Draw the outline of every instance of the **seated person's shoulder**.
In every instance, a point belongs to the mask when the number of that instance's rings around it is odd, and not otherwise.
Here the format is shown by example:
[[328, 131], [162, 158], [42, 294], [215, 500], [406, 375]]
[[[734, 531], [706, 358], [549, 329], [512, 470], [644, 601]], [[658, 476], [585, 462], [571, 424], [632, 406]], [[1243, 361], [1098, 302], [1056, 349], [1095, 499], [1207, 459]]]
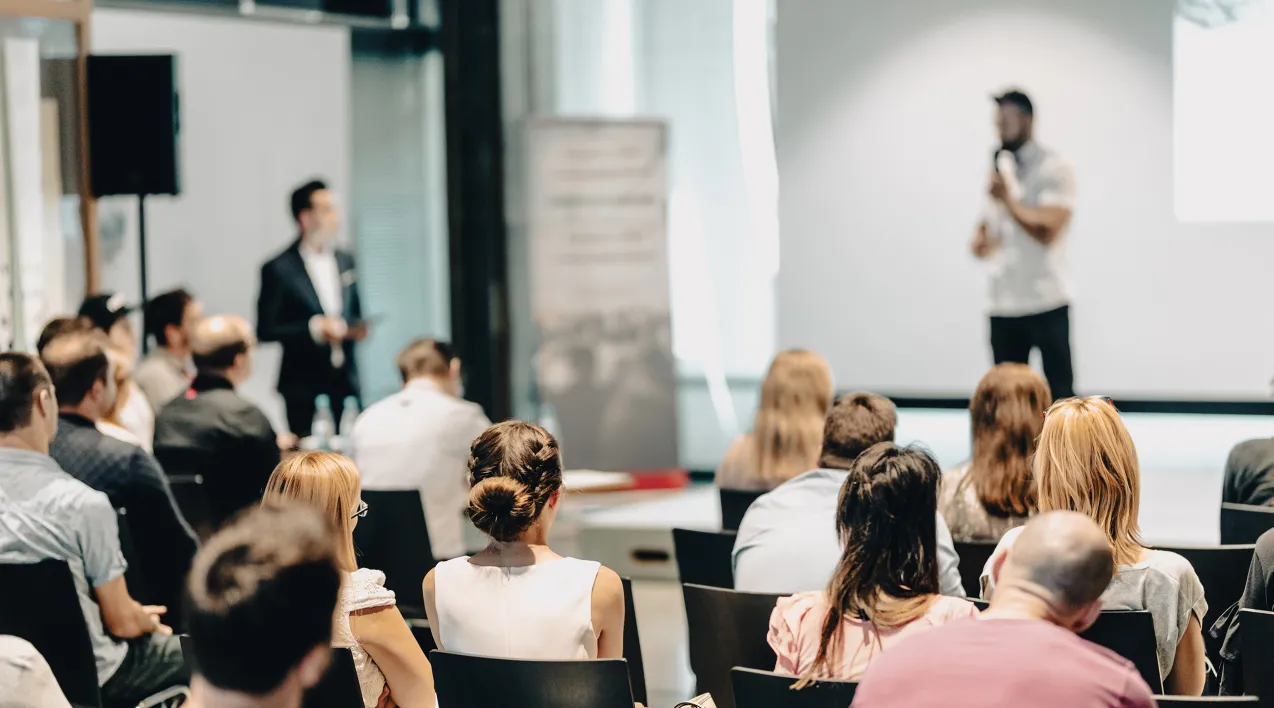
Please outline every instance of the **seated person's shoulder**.
[[1259, 438], [1244, 441], [1237, 444], [1230, 450], [1229, 464], [1250, 464], [1261, 462], [1274, 463], [1274, 438]]

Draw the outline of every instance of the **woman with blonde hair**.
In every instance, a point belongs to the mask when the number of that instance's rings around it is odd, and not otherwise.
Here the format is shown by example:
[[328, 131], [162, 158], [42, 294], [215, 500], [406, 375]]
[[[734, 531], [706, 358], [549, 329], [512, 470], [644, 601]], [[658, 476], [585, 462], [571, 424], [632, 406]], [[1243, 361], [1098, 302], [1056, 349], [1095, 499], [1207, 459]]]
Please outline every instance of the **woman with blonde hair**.
[[944, 473], [939, 510], [957, 541], [998, 541], [1009, 529], [1023, 525], [1037, 507], [1035, 484], [1030, 462], [1043, 424], [1043, 413], [1051, 403], [1049, 388], [1043, 377], [1026, 365], [1015, 363], [1003, 363], [992, 368], [980, 381], [969, 406], [972, 436], [972, 458], [968, 463]]
[[716, 471], [715, 480], [719, 488], [755, 491], [767, 491], [794, 477], [816, 468], [821, 448], [824, 422], [833, 402], [833, 383], [828, 365], [820, 355], [806, 350], [792, 349], [780, 352], [773, 360], [762, 384], [759, 405], [755, 415], [752, 432], [736, 438]]
[[[1190, 563], [1178, 554], [1145, 547], [1139, 530], [1140, 470], [1135, 446], [1116, 409], [1107, 398], [1067, 398], [1052, 405], [1047, 413], [1033, 462], [1039, 496], [1039, 511], [1068, 510], [1085, 514], [1104, 530], [1111, 544], [1117, 572], [1102, 597], [1103, 610], [1148, 610], [1153, 618], [1159, 667], [1165, 693], [1175, 695], [1200, 695], [1205, 685], [1206, 663], [1201, 623], [1208, 610], [1202, 585]], [[985, 567], [981, 578], [984, 598], [990, 598], [994, 588], [990, 571], [1011, 548], [1020, 528], [1007, 532]]]
[[388, 705], [432, 707], [435, 701], [431, 666], [397, 607], [394, 593], [384, 588], [385, 574], [376, 570], [357, 568], [352, 532], [359, 520], [370, 512], [368, 505], [361, 500], [360, 474], [353, 462], [342, 456], [325, 452], [306, 452], [287, 459], [277, 466], [267, 483], [263, 503], [284, 500], [296, 501], [318, 508], [332, 522], [339, 535], [338, 564], [343, 575], [332, 641], [333, 646], [349, 648], [353, 654], [365, 708]]

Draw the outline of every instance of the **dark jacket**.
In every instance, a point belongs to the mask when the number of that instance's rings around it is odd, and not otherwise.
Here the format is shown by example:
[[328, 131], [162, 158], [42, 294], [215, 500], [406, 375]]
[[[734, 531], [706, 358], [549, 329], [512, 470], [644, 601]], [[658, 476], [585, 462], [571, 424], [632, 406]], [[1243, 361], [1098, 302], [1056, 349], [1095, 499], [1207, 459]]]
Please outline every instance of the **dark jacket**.
[[[257, 335], [262, 342], [278, 342], [284, 347], [277, 388], [285, 397], [310, 398], [327, 391], [324, 387], [333, 377], [330, 345], [315, 343], [308, 325], [311, 319], [324, 313], [317, 291], [311, 281], [300, 253], [300, 242], [298, 241], [262, 267], [257, 312]], [[362, 319], [353, 255], [338, 249], [335, 253], [343, 289], [344, 318], [350, 325]], [[343, 344], [345, 362], [340, 372], [348, 381], [349, 390], [357, 393], [358, 385], [354, 343], [348, 341]]]
[[136, 598], [147, 604], [164, 604], [175, 614], [184, 592], [184, 581], [197, 546], [194, 534], [178, 510], [163, 472], [155, 458], [139, 447], [100, 433], [93, 422], [79, 415], [61, 413], [57, 435], [50, 447], [50, 454], [64, 470], [90, 487], [106, 494], [114, 508], [127, 510], [127, 523], [140, 568], [134, 568], [145, 581], [145, 587], [129, 588]]
[[1223, 481], [1223, 502], [1252, 505], [1267, 505], [1274, 501], [1274, 439], [1264, 438], [1245, 441], [1238, 444], [1231, 450], [1226, 463]]
[[1214, 624], [1210, 631], [1212, 638], [1224, 640], [1221, 650], [1221, 666], [1217, 668], [1221, 677], [1221, 695], [1243, 695], [1243, 683], [1239, 613], [1240, 609], [1274, 610], [1274, 583], [1271, 578], [1274, 573], [1274, 531], [1267, 531], [1257, 541], [1242, 598], [1223, 613]]
[[165, 406], [156, 419], [154, 447], [156, 456], [170, 475], [203, 475], [203, 490], [207, 497], [214, 525], [219, 526], [240, 510], [259, 502], [270, 475], [280, 461], [280, 453], [271, 423], [259, 408], [236, 393], [230, 381], [215, 374], [200, 373], [192, 383], [190, 391]]

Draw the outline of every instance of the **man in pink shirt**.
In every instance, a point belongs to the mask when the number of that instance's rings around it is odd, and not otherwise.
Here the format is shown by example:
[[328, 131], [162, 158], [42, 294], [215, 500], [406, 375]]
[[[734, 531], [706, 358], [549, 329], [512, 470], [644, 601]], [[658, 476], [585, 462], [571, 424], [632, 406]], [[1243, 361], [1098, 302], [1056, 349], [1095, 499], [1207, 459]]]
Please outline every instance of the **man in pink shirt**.
[[942, 705], [946, 708], [1153, 708], [1152, 694], [1131, 663], [1112, 652], [1075, 636], [1093, 623], [1101, 611], [1100, 596], [1115, 573], [1109, 544], [1101, 530], [1088, 518], [1075, 512], [1049, 512], [1033, 518], [1025, 527], [1017, 542], [993, 570], [997, 584], [990, 608], [977, 618], [952, 622], [902, 642], [876, 659], [863, 677], [855, 697], [854, 708]]

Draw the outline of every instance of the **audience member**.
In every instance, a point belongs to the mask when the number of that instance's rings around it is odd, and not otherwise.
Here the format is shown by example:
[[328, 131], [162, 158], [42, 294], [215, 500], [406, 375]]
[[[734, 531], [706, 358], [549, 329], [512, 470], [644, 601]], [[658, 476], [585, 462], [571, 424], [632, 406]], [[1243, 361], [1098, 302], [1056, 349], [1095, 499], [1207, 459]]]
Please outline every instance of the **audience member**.
[[397, 364], [404, 382], [403, 390], [369, 407], [358, 419], [353, 430], [353, 446], [364, 489], [419, 489], [434, 556], [444, 559], [464, 555], [463, 527], [468, 495], [468, 461], [470, 444], [491, 425], [479, 405], [463, 400], [459, 361], [449, 344], [433, 339], [416, 339], [398, 355]]
[[[1141, 540], [1138, 519], [1140, 500], [1140, 470], [1135, 447], [1116, 409], [1106, 398], [1065, 399], [1050, 406], [1033, 460], [1041, 511], [1068, 510], [1085, 514], [1104, 530], [1113, 549], [1116, 572], [1101, 598], [1103, 610], [1148, 610], [1154, 619], [1159, 667], [1166, 693], [1177, 695], [1201, 695], [1205, 679], [1205, 652], [1200, 623], [1208, 611], [1203, 586], [1188, 561], [1174, 553], [1146, 548]], [[1015, 542], [1020, 530], [1006, 532], [981, 575], [985, 597], [994, 589], [994, 576], [988, 571]]]
[[[843, 552], [836, 531], [838, 494], [856, 457], [874, 444], [894, 441], [896, 414], [893, 403], [879, 395], [856, 392], [840, 398], [825, 419], [820, 467], [790, 480], [754, 501], [741, 522], [733, 552], [735, 588], [742, 591], [792, 594], [825, 589]], [[941, 591], [946, 596], [965, 597], [951, 534], [940, 515], [935, 519]]]
[[126, 565], [120, 549], [115, 514], [106, 495], [92, 489], [63, 471], [49, 454], [49, 445], [59, 428], [58, 407], [52, 379], [38, 360], [23, 353], [0, 353], [0, 501], [0, 563], [33, 563], [48, 559], [67, 561], [77, 592], [95, 658], [105, 708], [135, 706], [143, 697], [188, 681], [179, 643], [160, 619], [167, 608], [140, 605], [130, 595], [123, 576]]
[[236, 388], [246, 382], [251, 374], [255, 337], [249, 324], [240, 316], [218, 315], [201, 320], [195, 327], [189, 340], [197, 375], [185, 395], [174, 400], [162, 409], [156, 420], [155, 455], [169, 475], [203, 475], [205, 492], [215, 525], [219, 525], [239, 511], [260, 501], [268, 480], [281, 458], [279, 439], [266, 415], [255, 405], [237, 393]]
[[886, 442], [876, 444], [855, 459], [840, 490], [835, 526], [844, 549], [827, 589], [780, 598], [771, 616], [768, 640], [777, 657], [776, 672], [800, 676], [799, 688], [816, 679], [856, 680], [877, 655], [907, 637], [956, 619], [976, 615], [976, 607], [967, 600], [940, 596], [936, 541], [936, 505], [941, 472], [935, 460], [927, 453]]
[[0, 697], [0, 708], [71, 708], [46, 660], [30, 642], [16, 636], [0, 635], [0, 686], [4, 687], [5, 695]]
[[163, 472], [153, 457], [137, 446], [103, 435], [95, 425], [112, 406], [116, 393], [109, 358], [99, 339], [90, 333], [74, 333], [55, 338], [44, 349], [41, 355], [54, 384], [60, 406], [60, 426], [49, 452], [65, 472], [108, 496], [113, 507], [127, 509], [129, 527], [145, 587], [137, 590], [146, 600], [172, 607], [180, 605], [185, 576], [196, 548], [195, 537], [177, 509]]
[[1222, 502], [1261, 506], [1274, 505], [1274, 438], [1260, 438], [1241, 442], [1230, 451], [1225, 467], [1223, 479]]
[[186, 611], [195, 668], [189, 705], [193, 708], [300, 708], [304, 691], [318, 684], [330, 660], [334, 614], [341, 585], [336, 537], [326, 519], [315, 509], [296, 503], [270, 505], [252, 510], [208, 540], [194, 560], [189, 585], [190, 602]]
[[1220, 677], [1220, 694], [1225, 695], [1241, 695], [1243, 691], [1243, 669], [1241, 653], [1241, 633], [1239, 609], [1253, 609], [1265, 611], [1274, 611], [1274, 530], [1265, 533], [1257, 540], [1242, 598], [1221, 616], [1210, 630], [1214, 637], [1222, 638]]
[[506, 421], [491, 427], [472, 443], [469, 467], [472, 484], [467, 508], [473, 524], [491, 539], [485, 549], [473, 556], [441, 562], [425, 577], [423, 588], [426, 610], [437, 646], [448, 651], [506, 658], [549, 660], [576, 660], [621, 657], [623, 648], [624, 600], [621, 580], [613, 571], [595, 562], [559, 556], [546, 543], [562, 498], [562, 463], [556, 439], [540, 426], [520, 421]]
[[994, 367], [981, 380], [970, 403], [972, 439], [972, 458], [967, 464], [948, 471], [943, 478], [939, 510], [949, 526], [954, 539], [965, 541], [997, 541], [1010, 529], [1024, 524], [1037, 505], [1035, 485], [1029, 464], [1043, 423], [1043, 413], [1051, 403], [1048, 386], [1043, 377], [1024, 364], [1005, 363]]
[[[94, 327], [105, 335], [107, 346], [118, 351], [131, 363], [137, 359], [137, 339], [129, 317], [135, 308], [127, 305], [122, 295], [109, 295], [103, 294], [88, 296], [81, 305], [79, 315], [88, 319]], [[155, 412], [144, 395], [126, 395], [126, 400], [117, 416], [122, 425], [142, 441], [153, 442]], [[129, 389], [135, 387], [130, 379]]]
[[381, 571], [357, 567], [352, 531], [359, 519], [369, 513], [368, 505], [361, 501], [359, 471], [348, 458], [327, 452], [306, 452], [292, 457], [280, 464], [269, 480], [264, 499], [267, 504], [288, 500], [300, 502], [319, 509], [339, 532], [336, 558], [342, 577], [332, 645], [350, 649], [353, 655], [366, 708], [376, 707], [387, 685], [393, 704], [404, 706], [427, 706], [433, 703], [433, 679], [429, 663], [397, 607], [394, 593], [384, 588], [385, 576]]
[[154, 337], [156, 347], [138, 365], [134, 379], [153, 409], [158, 413], [168, 403], [185, 393], [192, 381], [191, 339], [203, 312], [201, 304], [185, 289], [176, 289], [161, 294], [151, 299], [144, 307], [144, 336]]
[[74, 332], [90, 332], [94, 330], [94, 326], [88, 318], [80, 316], [59, 316], [52, 319], [44, 325], [37, 339], [36, 353], [42, 352], [46, 345], [56, 337]]
[[1100, 596], [1112, 577], [1114, 562], [1107, 537], [1091, 520], [1078, 513], [1057, 511], [1042, 514], [1026, 525], [1012, 551], [1000, 557], [993, 571], [999, 581], [989, 609], [976, 618], [953, 622], [900, 644], [876, 660], [860, 682], [854, 701], [855, 708], [940, 705], [955, 708], [1150, 708], [1155, 705], [1150, 689], [1131, 664], [1113, 652], [1075, 636], [1096, 621], [1102, 606]]
[[111, 372], [116, 393], [107, 409], [102, 412], [102, 416], [95, 425], [101, 433], [116, 439], [140, 447], [150, 452], [152, 451], [150, 443], [143, 441], [122, 425], [119, 415], [130, 395], [139, 395], [136, 390], [129, 386], [129, 380], [132, 370], [132, 362], [116, 349], [107, 347], [106, 351], [111, 367]]
[[767, 491], [816, 467], [820, 452], [824, 423], [833, 400], [833, 383], [828, 365], [820, 355], [804, 350], [794, 349], [780, 352], [772, 362], [762, 384], [759, 405], [754, 418], [752, 432], [738, 437], [731, 445], [715, 474], [715, 484], [721, 488], [759, 491]]

